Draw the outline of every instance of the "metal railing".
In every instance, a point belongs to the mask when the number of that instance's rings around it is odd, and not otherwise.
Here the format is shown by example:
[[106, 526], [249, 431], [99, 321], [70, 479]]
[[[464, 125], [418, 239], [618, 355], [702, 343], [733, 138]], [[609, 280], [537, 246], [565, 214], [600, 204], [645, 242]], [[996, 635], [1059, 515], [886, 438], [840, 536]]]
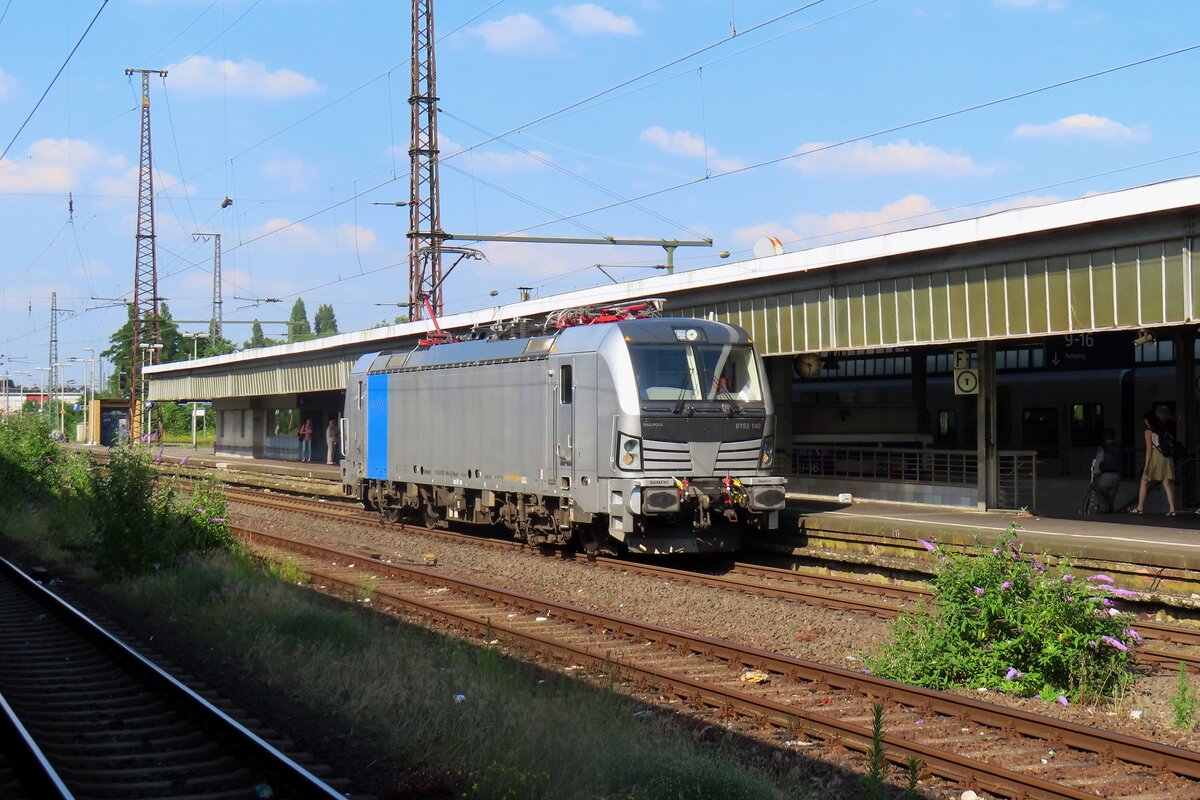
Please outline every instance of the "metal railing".
[[[978, 458], [975, 450], [954, 450], [903, 448], [839, 447], [817, 445], [794, 447], [791, 453], [791, 468], [793, 473], [800, 476], [832, 477], [959, 486], [978, 486]], [[997, 456], [997, 505], [1005, 509], [1036, 508], [1036, 451], [998, 451]]]
[[946, 484], [953, 485], [977, 485], [977, 459], [975, 451], [926, 449], [897, 449], [853, 447], [798, 446], [793, 448], [791, 455], [791, 465], [793, 473], [800, 475]]
[[1032, 510], [1037, 508], [1037, 451], [998, 451], [997, 456], [998, 465], [997, 486], [997, 507], [1009, 510]]

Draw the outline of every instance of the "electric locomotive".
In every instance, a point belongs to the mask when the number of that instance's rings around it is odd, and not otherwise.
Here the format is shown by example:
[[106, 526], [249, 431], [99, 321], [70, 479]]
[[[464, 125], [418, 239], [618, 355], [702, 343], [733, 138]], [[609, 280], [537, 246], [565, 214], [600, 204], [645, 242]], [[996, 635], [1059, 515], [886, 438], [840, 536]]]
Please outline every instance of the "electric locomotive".
[[532, 544], [575, 544], [590, 552], [624, 550], [654, 554], [737, 551], [744, 531], [776, 529], [785, 500], [785, 478], [773, 476], [775, 417], [763, 366], [746, 331], [723, 323], [684, 318], [625, 318], [597, 324], [568, 325], [539, 335], [430, 344], [405, 352], [383, 352], [361, 356], [349, 375], [343, 424], [343, 491], [393, 521], [413, 518], [438, 527], [453, 521], [508, 527], [514, 537]]

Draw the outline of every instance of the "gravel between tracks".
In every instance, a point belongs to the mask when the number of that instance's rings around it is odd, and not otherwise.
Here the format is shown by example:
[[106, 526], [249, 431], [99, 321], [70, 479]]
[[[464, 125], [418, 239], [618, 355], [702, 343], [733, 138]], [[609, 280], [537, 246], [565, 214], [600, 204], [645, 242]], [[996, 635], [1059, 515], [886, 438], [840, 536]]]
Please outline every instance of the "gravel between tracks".
[[[727, 640], [799, 658], [850, 669], [861, 669], [863, 654], [870, 655], [891, 638], [890, 622], [863, 613], [818, 607], [640, 575], [541, 556], [529, 551], [507, 551], [465, 543], [451, 542], [399, 529], [392, 531], [340, 520], [292, 514], [231, 501], [230, 514], [237, 522], [264, 530], [305, 534], [320, 542], [386, 558], [397, 562], [419, 564], [428, 552], [437, 555], [437, 568], [450, 574], [596, 610]], [[1126, 696], [1104, 705], [1063, 707], [1036, 699], [1023, 699], [997, 692], [961, 692], [976, 699], [1189, 749], [1200, 747], [1200, 736], [1194, 731], [1183, 732], [1173, 729], [1171, 699], [1176, 694], [1176, 674], [1144, 670]]]

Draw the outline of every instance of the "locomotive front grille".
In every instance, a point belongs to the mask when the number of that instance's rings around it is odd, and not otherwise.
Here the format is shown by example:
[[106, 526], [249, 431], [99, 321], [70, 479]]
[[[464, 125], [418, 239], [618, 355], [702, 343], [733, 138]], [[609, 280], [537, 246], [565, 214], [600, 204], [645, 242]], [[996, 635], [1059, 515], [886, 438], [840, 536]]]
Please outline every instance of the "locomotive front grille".
[[[668, 442], [647, 439], [643, 441], [643, 470], [647, 475], [667, 477], [684, 477], [698, 474], [698, 470], [717, 475], [753, 474], [757, 472], [762, 443], [760, 439], [731, 442], [709, 443]], [[712, 452], [715, 447], [715, 462], [712, 462]]]

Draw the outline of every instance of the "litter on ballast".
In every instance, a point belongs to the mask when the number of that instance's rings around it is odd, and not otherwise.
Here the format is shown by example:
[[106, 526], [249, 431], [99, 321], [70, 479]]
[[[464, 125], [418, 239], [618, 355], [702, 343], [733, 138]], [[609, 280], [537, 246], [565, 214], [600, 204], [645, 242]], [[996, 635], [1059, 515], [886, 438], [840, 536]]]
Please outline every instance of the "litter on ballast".
[[770, 679], [768, 673], [757, 670], [747, 670], [741, 675], [740, 680], [745, 683], [758, 684], [767, 682]]

